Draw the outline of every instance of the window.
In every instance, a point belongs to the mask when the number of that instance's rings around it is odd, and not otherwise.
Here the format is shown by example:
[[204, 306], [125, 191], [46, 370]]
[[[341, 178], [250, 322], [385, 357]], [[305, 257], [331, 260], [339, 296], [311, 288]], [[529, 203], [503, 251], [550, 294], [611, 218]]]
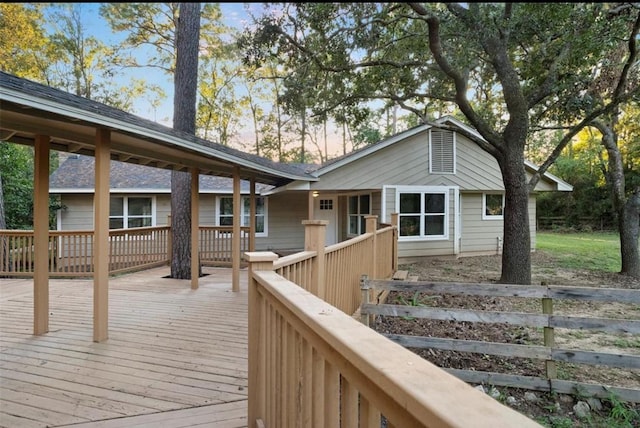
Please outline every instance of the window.
[[319, 206], [320, 210], [333, 210], [333, 199], [321, 199], [319, 202]]
[[426, 188], [421, 188], [424, 190], [398, 190], [397, 195], [397, 210], [399, 217], [399, 236], [405, 240], [426, 239], [448, 239], [448, 208], [449, 202], [448, 189]]
[[370, 200], [371, 198], [369, 194], [359, 195], [349, 196], [348, 201], [348, 235], [359, 235], [366, 232], [366, 223], [365, 216], [370, 214], [371, 212]]
[[[218, 225], [223, 226], [233, 226], [233, 197], [219, 197], [218, 220]], [[256, 219], [255, 221], [256, 235], [266, 236], [267, 232], [266, 227], [266, 201], [264, 197], [256, 196]], [[250, 197], [243, 196], [241, 202], [241, 226], [247, 227], [250, 223]]]
[[504, 194], [483, 194], [483, 211], [482, 218], [487, 220], [496, 219], [503, 219], [504, 205]]
[[110, 199], [110, 208], [109, 225], [110, 229], [134, 228], [139, 227], [146, 227], [153, 226], [155, 222], [153, 214], [153, 199], [150, 197], [116, 197], [112, 196]]
[[432, 173], [455, 174], [456, 170], [455, 154], [455, 134], [451, 131], [435, 129], [431, 129], [429, 135], [429, 172]]

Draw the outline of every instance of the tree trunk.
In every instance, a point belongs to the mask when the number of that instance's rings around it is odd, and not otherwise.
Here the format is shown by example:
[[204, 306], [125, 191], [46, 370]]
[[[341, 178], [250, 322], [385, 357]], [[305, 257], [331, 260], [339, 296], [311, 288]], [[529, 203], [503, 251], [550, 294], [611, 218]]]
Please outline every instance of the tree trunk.
[[636, 278], [640, 278], [640, 253], [639, 249], [640, 229], [640, 189], [636, 189], [636, 191], [629, 197], [619, 213], [619, 229], [621, 248], [621, 259], [622, 263], [621, 274], [630, 276]]
[[505, 188], [504, 227], [502, 262], [501, 283], [531, 285], [531, 243], [528, 206], [529, 192], [526, 173], [524, 167], [523, 154], [514, 153], [505, 157], [506, 161], [500, 162]]
[[[176, 63], [174, 83], [174, 108], [173, 125], [174, 129], [186, 132], [195, 136], [197, 78], [200, 23], [200, 3], [181, 3], [179, 17], [176, 32]], [[190, 196], [191, 176], [188, 172], [172, 171], [171, 197], [172, 243], [171, 277], [181, 279], [191, 279], [191, 201]]]
[[604, 175], [611, 190], [613, 207], [618, 217], [618, 228], [621, 247], [621, 274], [628, 275], [640, 279], [640, 258], [638, 241], [640, 233], [640, 188], [636, 188], [631, 194], [627, 195], [622, 155], [619, 148], [617, 135], [615, 131], [617, 117], [615, 113], [608, 124], [600, 120], [592, 122], [602, 134], [601, 144], [606, 148], [608, 156], [608, 169]]
[[0, 229], [6, 229], [6, 221], [4, 205], [3, 189], [2, 184], [2, 176], [0, 173]]

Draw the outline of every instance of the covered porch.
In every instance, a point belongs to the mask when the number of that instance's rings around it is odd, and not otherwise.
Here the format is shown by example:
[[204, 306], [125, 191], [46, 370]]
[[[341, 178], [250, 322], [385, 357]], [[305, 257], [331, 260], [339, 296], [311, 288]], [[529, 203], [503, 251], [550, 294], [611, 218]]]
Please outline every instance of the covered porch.
[[240, 270], [240, 292], [231, 291], [232, 269], [204, 267], [198, 290], [191, 290], [189, 281], [166, 278], [170, 269], [166, 266], [111, 278], [109, 282], [110, 304], [110, 340], [100, 343], [93, 342], [92, 311], [93, 281], [78, 279], [50, 279], [50, 331], [45, 335], [34, 336], [32, 328], [33, 304], [33, 279], [0, 279], [0, 386], [0, 427], [46, 427], [72, 426], [115, 427], [152, 426], [174, 427], [195, 426], [222, 427], [247, 427], [247, 270]]

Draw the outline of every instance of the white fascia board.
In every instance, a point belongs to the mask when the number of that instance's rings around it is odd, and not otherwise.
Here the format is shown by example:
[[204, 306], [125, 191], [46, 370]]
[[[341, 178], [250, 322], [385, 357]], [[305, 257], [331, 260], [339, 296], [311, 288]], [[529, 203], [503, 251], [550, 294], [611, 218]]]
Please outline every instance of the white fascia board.
[[311, 183], [308, 181], [295, 181], [282, 186], [271, 189], [261, 193], [261, 195], [267, 196], [285, 192], [288, 191], [311, 191]]
[[[162, 189], [151, 188], [147, 189], [135, 188], [119, 188], [117, 189], [110, 189], [110, 193], [117, 194], [170, 194], [172, 190], [164, 188]], [[50, 188], [48, 193], [55, 194], [95, 194], [95, 189], [91, 188], [84, 188], [80, 189], [76, 188]], [[221, 190], [217, 190], [205, 189], [207, 190], [200, 189], [199, 194], [228, 194], [232, 195], [234, 193], [232, 189]], [[249, 194], [249, 191], [241, 191], [240, 194]]]
[[[548, 172], [543, 173], [543, 177], [555, 183], [556, 185], [557, 191], [573, 191], [573, 186], [556, 176]], [[540, 169], [536, 165], [529, 161], [525, 160], [525, 166], [536, 172]]]
[[[271, 173], [277, 176], [293, 179], [298, 179], [302, 176], [286, 173], [253, 163], [199, 144], [189, 142], [179, 138], [139, 126], [126, 123], [97, 114], [93, 112], [61, 104], [51, 100], [26, 95], [20, 92], [0, 87], [0, 99], [26, 106], [47, 111], [102, 126], [108, 129], [114, 129], [162, 141], [173, 145], [235, 164], [251, 168], [256, 168], [262, 171]], [[157, 125], [166, 126], [158, 123]]]
[[369, 155], [398, 142], [412, 136], [425, 131], [432, 127], [433, 125], [425, 124], [403, 132], [391, 137], [384, 141], [365, 148], [355, 153], [347, 155], [344, 159], [335, 162], [325, 167], [321, 167], [311, 174], [315, 176], [319, 176], [339, 168], [345, 165]]

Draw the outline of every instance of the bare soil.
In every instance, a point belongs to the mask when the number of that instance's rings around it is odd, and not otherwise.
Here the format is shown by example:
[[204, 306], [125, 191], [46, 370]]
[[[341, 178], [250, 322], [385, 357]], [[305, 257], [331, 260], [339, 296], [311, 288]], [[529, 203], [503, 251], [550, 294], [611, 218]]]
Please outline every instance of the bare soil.
[[[586, 401], [586, 397], [582, 397], [506, 387], [494, 387], [497, 399], [544, 425], [550, 427], [640, 427], [640, 404], [624, 403], [624, 409], [607, 400], [600, 400], [603, 409], [597, 409], [593, 402], [589, 418], [576, 417], [574, 406], [579, 401]], [[541, 329], [505, 325], [431, 320], [381, 316], [376, 321], [374, 327], [380, 333], [402, 334], [508, 343], [543, 345], [543, 337]], [[500, 279], [501, 255], [457, 258], [428, 258], [418, 262], [399, 266], [422, 281], [444, 282], [495, 283]], [[544, 361], [532, 359], [502, 357], [462, 352], [431, 349], [411, 349], [424, 358], [441, 367], [541, 377], [545, 377]], [[532, 284], [538, 284], [640, 289], [640, 280], [614, 273], [559, 268], [554, 257], [539, 251], [532, 254]], [[391, 291], [385, 303], [404, 304], [496, 311], [541, 313], [541, 302], [536, 299], [476, 297], [421, 293], [417, 295]], [[556, 329], [556, 346], [566, 348], [625, 354], [640, 355], [640, 339], [637, 335], [613, 334]], [[565, 363], [557, 363], [559, 379], [620, 387], [640, 389], [640, 370], [626, 370]], [[631, 304], [569, 301], [554, 302], [554, 314], [609, 318], [640, 319], [640, 306]], [[539, 399], [535, 402], [524, 398], [525, 392], [534, 392]], [[489, 391], [493, 386], [483, 384], [484, 390]]]

